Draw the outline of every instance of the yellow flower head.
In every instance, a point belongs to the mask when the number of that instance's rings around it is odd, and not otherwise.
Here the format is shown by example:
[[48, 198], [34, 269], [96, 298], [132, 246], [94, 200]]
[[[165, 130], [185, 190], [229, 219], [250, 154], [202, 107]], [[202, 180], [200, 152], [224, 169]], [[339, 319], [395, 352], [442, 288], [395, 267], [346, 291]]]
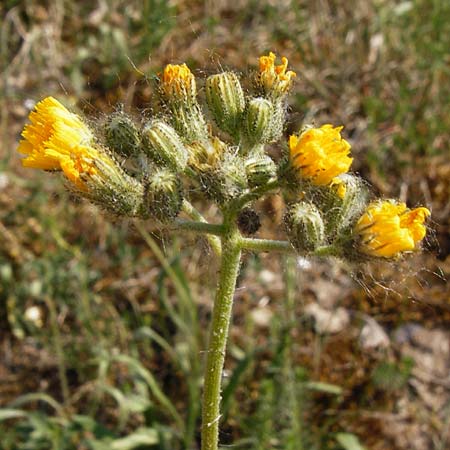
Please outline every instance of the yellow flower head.
[[287, 71], [288, 61], [286, 57], [282, 57], [282, 65], [275, 65], [276, 56], [274, 53], [270, 52], [268, 56], [261, 56], [259, 59], [259, 82], [266, 93], [285, 94], [292, 84], [292, 80], [296, 75], [296, 73], [292, 71]]
[[114, 161], [104, 152], [92, 146], [94, 137], [91, 131], [76, 114], [69, 112], [62, 104], [52, 97], [48, 97], [38, 103], [29, 116], [31, 123], [25, 126], [22, 134], [23, 140], [19, 143], [18, 151], [26, 156], [22, 161], [23, 167], [36, 168], [46, 170], [62, 170], [67, 178], [80, 190], [87, 190], [86, 180], [98, 174], [100, 165], [114, 165]]
[[196, 98], [196, 85], [194, 76], [186, 64], [176, 65], [169, 64], [164, 69], [162, 79], [162, 89], [165, 95], [170, 99], [181, 101], [192, 100]]
[[426, 234], [425, 219], [430, 216], [430, 212], [427, 208], [423, 207], [416, 208], [412, 210], [408, 209], [404, 203], [399, 203], [393, 200], [382, 201], [381, 200], [370, 203], [365, 212], [358, 221], [355, 227], [355, 231], [361, 238], [359, 251], [370, 256], [390, 258], [394, 257], [401, 252], [414, 250], [419, 242], [424, 238]]
[[328, 124], [318, 128], [310, 128], [298, 135], [291, 135], [289, 139], [290, 155], [291, 164], [298, 172], [301, 178], [309, 181], [315, 185], [327, 185], [333, 181], [335, 177], [348, 171], [353, 160], [349, 155], [350, 151], [350, 145], [346, 140], [341, 137], [340, 132], [343, 127], [336, 127]]

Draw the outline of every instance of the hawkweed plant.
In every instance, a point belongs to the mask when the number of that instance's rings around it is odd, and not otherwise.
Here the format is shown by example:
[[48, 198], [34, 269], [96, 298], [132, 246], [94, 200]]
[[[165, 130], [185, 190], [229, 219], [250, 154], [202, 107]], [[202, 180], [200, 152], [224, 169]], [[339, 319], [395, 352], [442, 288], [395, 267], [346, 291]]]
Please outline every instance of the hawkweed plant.
[[[343, 127], [326, 124], [319, 127], [306, 126], [285, 142], [283, 135], [286, 119], [287, 97], [297, 74], [287, 69], [288, 61], [284, 57], [277, 66], [275, 54], [259, 57], [259, 70], [253, 77], [253, 94], [245, 92], [236, 73], [224, 72], [207, 77], [204, 90], [209, 116], [198, 101], [196, 78], [186, 65], [167, 65], [159, 78], [158, 90], [164, 110], [156, 116], [139, 123], [119, 109], [100, 124], [101, 132], [94, 132], [82, 118], [66, 109], [58, 100], [48, 97], [36, 104], [23, 131], [18, 151], [24, 155], [22, 162], [25, 167], [61, 172], [70, 190], [118, 216], [149, 220], [175, 233], [189, 232], [205, 234], [220, 263], [220, 272], [214, 301], [204, 375], [201, 440], [201, 450], [217, 450], [220, 418], [221, 382], [234, 295], [242, 252], [281, 252], [305, 256], [336, 257], [359, 263], [372, 259], [396, 259], [406, 252], [417, 251], [426, 233], [425, 220], [431, 213], [424, 207], [409, 209], [404, 203], [389, 199], [372, 199], [366, 183], [349, 171], [352, 163], [351, 146], [341, 135]], [[252, 238], [260, 226], [260, 219], [251, 204], [266, 195], [279, 193], [287, 206], [284, 217], [285, 240]], [[194, 190], [202, 194], [205, 202], [214, 202], [221, 213], [221, 223], [209, 223], [191, 203], [189, 196]], [[266, 146], [279, 142], [283, 155], [276, 161], [269, 156]], [[212, 117], [215, 124], [209, 123], [207, 117]]]

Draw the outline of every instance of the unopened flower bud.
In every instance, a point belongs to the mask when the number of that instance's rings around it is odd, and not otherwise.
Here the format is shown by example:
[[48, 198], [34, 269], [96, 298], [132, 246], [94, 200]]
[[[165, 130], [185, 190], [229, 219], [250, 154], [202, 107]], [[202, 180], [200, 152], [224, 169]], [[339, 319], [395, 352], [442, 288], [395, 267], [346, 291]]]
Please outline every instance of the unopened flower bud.
[[325, 232], [323, 219], [317, 207], [311, 203], [301, 202], [290, 206], [285, 216], [285, 221], [287, 233], [290, 241], [297, 251], [302, 252], [309, 252], [313, 251], [323, 244], [325, 239]]
[[283, 136], [284, 126], [286, 119], [286, 106], [285, 102], [280, 99], [278, 99], [273, 102], [274, 106], [273, 108], [274, 110], [271, 121], [270, 126], [270, 134], [268, 137], [268, 142], [274, 142], [279, 140]]
[[80, 178], [88, 189], [84, 191], [81, 191], [81, 195], [111, 212], [119, 216], [142, 217], [143, 186], [139, 181], [127, 174], [119, 164], [108, 153], [105, 148], [103, 151], [99, 148], [98, 156], [92, 162], [95, 168], [94, 170], [80, 174]]
[[237, 154], [225, 153], [222, 159], [217, 163], [215, 167], [201, 174], [201, 183], [204, 191], [212, 198], [222, 204], [241, 195], [248, 186], [245, 171], [242, 170], [244, 163], [241, 157]]
[[171, 109], [172, 124], [182, 138], [184, 143], [189, 144], [198, 141], [208, 140], [209, 134], [207, 126], [201, 110], [199, 106], [194, 104], [190, 106], [184, 105], [180, 105], [179, 107], [175, 107]]
[[169, 222], [175, 218], [181, 210], [182, 200], [181, 182], [177, 175], [166, 169], [159, 169], [149, 177], [145, 185], [145, 204], [148, 211], [155, 218], [164, 223]]
[[232, 72], [226, 72], [210, 76], [206, 82], [206, 99], [210, 110], [218, 126], [223, 130], [227, 132], [232, 136], [237, 137], [239, 133], [239, 126], [241, 117], [245, 107], [245, 102], [243, 90], [236, 74]]
[[118, 111], [109, 116], [105, 125], [105, 134], [107, 146], [120, 156], [127, 157], [132, 156], [137, 154], [139, 150], [140, 140], [140, 134], [138, 129], [132, 119], [126, 114], [120, 111]]
[[190, 143], [207, 139], [208, 135], [208, 129], [200, 107], [197, 101], [197, 89], [194, 75], [185, 64], [179, 65], [172, 65], [170, 64], [165, 67], [161, 81], [161, 90], [164, 98], [171, 112], [170, 116], [172, 120], [172, 124], [185, 143]]
[[248, 183], [250, 187], [256, 187], [265, 185], [276, 177], [276, 166], [273, 160], [265, 154], [254, 156], [246, 160], [245, 167]]
[[176, 172], [182, 172], [186, 166], [188, 158], [188, 152], [176, 131], [164, 122], [160, 120], [155, 120], [143, 127], [142, 135], [143, 151], [157, 164], [164, 165]]
[[270, 142], [272, 134], [271, 129], [271, 125], [272, 117], [274, 112], [272, 102], [263, 98], [254, 98], [249, 101], [245, 112], [244, 125], [245, 136], [249, 142], [257, 144], [262, 144]]
[[362, 179], [354, 175], [348, 174], [341, 174], [340, 176], [333, 179], [330, 185], [327, 189], [331, 191], [326, 202], [327, 218], [327, 234], [337, 235], [342, 231], [349, 227], [356, 217], [360, 216], [366, 205], [368, 196], [368, 191], [364, 184]]

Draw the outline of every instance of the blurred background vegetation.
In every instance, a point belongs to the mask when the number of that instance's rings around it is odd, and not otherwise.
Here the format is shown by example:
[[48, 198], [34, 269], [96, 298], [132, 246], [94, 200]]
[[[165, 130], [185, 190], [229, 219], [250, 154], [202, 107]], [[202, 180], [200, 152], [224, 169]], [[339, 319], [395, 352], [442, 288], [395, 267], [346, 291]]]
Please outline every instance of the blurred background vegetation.
[[[15, 149], [28, 114], [37, 100], [53, 94], [94, 119], [112, 111], [120, 102], [129, 113], [151, 115], [155, 89], [153, 81], [165, 64], [187, 62], [199, 78], [225, 67], [246, 75], [256, 68], [258, 56], [271, 50], [288, 57], [292, 69], [298, 73], [290, 102], [288, 134], [305, 123], [345, 125], [344, 136], [352, 143], [356, 171], [365, 176], [379, 195], [407, 200], [411, 207], [422, 203], [432, 210], [433, 222], [424, 253], [392, 264], [350, 267], [335, 261], [283, 261], [282, 257], [246, 256], [237, 293], [224, 383], [221, 443], [240, 449], [418, 449], [446, 449], [450, 444], [450, 291], [447, 281], [450, 270], [450, 132], [450, 2], [446, 0], [279, 0], [164, 1], [160, 0], [3, 0], [0, 9], [0, 449], [71, 449], [197, 449], [203, 354], [217, 266], [204, 241], [167, 236], [149, 226], [146, 230], [107, 215], [69, 195], [57, 176], [22, 169]], [[266, 235], [277, 236], [282, 208], [277, 198], [269, 198], [258, 207], [265, 215]], [[216, 210], [204, 211], [212, 219]]]

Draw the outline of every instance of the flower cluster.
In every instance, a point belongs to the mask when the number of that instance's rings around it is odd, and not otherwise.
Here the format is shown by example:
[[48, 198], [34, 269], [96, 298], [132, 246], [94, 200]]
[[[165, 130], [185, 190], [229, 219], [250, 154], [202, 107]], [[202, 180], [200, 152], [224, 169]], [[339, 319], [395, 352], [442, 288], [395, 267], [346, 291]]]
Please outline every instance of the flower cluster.
[[[317, 128], [308, 128], [298, 135], [292, 135], [289, 139], [289, 167], [294, 173], [294, 197], [289, 199], [290, 203], [286, 216], [287, 230], [293, 244], [299, 251], [310, 250], [325, 245], [333, 245], [340, 250], [337, 253], [351, 258], [372, 257], [393, 258], [404, 252], [415, 250], [426, 235], [425, 219], [431, 214], [427, 208], [422, 207], [411, 210], [403, 203], [399, 203], [393, 200], [377, 200], [367, 205], [368, 192], [363, 182], [355, 175], [348, 174], [353, 159], [350, 155], [350, 144], [339, 134], [344, 127], [337, 127], [327, 124]], [[298, 232], [305, 229], [307, 223], [311, 231]]]
[[[208, 77], [204, 88], [209, 115], [205, 113], [198, 100], [195, 76], [186, 64], [167, 65], [160, 76], [159, 87], [165, 113], [139, 123], [119, 109], [102, 124], [102, 133], [96, 133], [77, 115], [69, 111], [54, 98], [49, 97], [38, 103], [29, 118], [31, 123], [25, 126], [18, 151], [24, 155], [22, 162], [25, 167], [62, 172], [73, 190], [119, 215], [150, 217], [162, 223], [172, 223], [183, 208], [183, 199], [188, 198], [190, 192], [200, 192], [217, 204], [226, 217], [235, 214], [245, 233], [257, 231], [260, 221], [249, 205], [266, 193], [280, 189], [287, 206], [284, 220], [288, 237], [294, 248], [304, 254], [313, 253], [322, 247], [334, 248], [334, 254], [354, 259], [378, 257], [391, 258], [418, 248], [426, 233], [425, 220], [431, 213], [424, 207], [408, 209], [405, 204], [391, 200], [370, 202], [367, 186], [359, 177], [349, 172], [353, 159], [350, 153], [351, 145], [340, 135], [344, 127], [327, 124], [317, 127], [307, 126], [297, 134], [291, 135], [283, 147], [284, 155], [276, 161], [267, 152], [266, 145], [283, 139], [286, 111], [286, 98], [296, 76], [295, 72], [288, 70], [288, 60], [283, 57], [277, 66], [275, 53], [259, 57], [259, 70], [254, 78], [255, 95], [245, 93], [236, 72], [223, 72]], [[214, 123], [209, 123], [206, 117], [212, 117]]]

